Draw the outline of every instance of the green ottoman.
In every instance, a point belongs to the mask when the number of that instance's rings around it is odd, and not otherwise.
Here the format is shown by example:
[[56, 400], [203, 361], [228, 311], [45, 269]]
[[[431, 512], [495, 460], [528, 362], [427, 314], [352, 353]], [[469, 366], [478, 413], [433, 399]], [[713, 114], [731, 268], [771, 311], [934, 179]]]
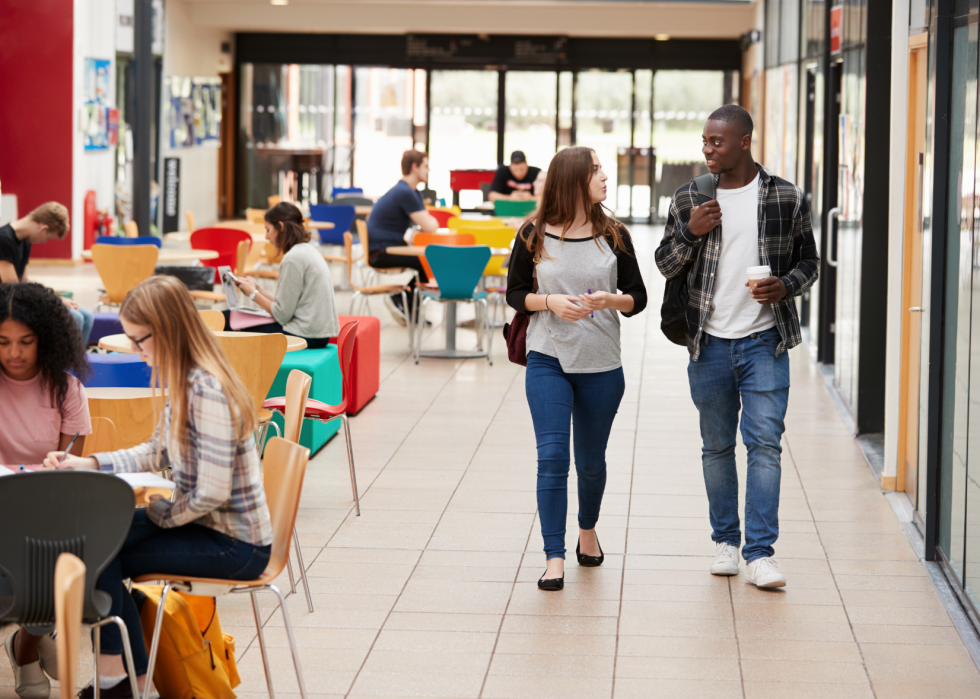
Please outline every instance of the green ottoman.
[[[331, 345], [323, 349], [309, 349], [286, 353], [276, 378], [266, 398], [280, 397], [285, 396], [287, 380], [290, 372], [296, 368], [312, 377], [309, 397], [331, 405], [339, 404], [342, 399], [342, 378], [336, 345]], [[299, 444], [310, 449], [312, 456], [340, 429], [340, 419], [328, 423], [304, 419]], [[284, 420], [281, 414], [275, 411], [272, 417], [282, 431], [284, 424]]]

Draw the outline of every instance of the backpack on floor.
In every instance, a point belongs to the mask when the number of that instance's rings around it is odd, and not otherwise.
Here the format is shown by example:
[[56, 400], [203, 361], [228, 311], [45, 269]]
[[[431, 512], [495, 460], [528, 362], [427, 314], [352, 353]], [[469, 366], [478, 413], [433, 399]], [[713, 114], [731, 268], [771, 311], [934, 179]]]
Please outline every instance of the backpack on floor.
[[[215, 598], [187, 595], [173, 590], [167, 595], [153, 680], [160, 695], [169, 699], [236, 699], [232, 688], [241, 683], [237, 668], [233, 636], [222, 634]], [[142, 598], [140, 617], [146, 648], [150, 649], [162, 587], [158, 585], [133, 585], [134, 597]]]

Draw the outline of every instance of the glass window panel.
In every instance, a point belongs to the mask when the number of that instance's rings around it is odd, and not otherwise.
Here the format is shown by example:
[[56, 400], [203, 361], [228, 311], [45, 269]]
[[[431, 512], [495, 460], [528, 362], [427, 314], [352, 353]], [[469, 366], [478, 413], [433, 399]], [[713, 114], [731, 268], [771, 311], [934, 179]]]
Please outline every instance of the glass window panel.
[[780, 56], [779, 52], [780, 34], [777, 28], [780, 26], [780, 6], [781, 0], [766, 0], [766, 20], [765, 25], [766, 29], [765, 42], [765, 63], [766, 67], [778, 65]]
[[354, 134], [356, 146], [354, 153], [354, 186], [362, 188], [367, 196], [377, 197], [385, 193], [401, 175], [400, 165], [402, 154], [414, 146], [414, 70], [357, 67], [355, 71], [356, 99], [354, 107]]
[[779, 68], [771, 68], [766, 70], [765, 79], [765, 120], [763, 154], [763, 163], [770, 171], [779, 176], [786, 176], [782, 171], [783, 158], [785, 118], [783, 113], [784, 107], [784, 71]]
[[567, 71], [559, 73], [559, 116], [558, 120], [559, 130], [558, 138], [559, 148], [566, 147], [572, 145], [572, 137], [574, 77], [572, 72]]
[[414, 97], [414, 106], [413, 117], [415, 149], [424, 152], [427, 150], [427, 106], [426, 97], [427, 74], [424, 69], [416, 69], [414, 72], [414, 84], [415, 88]]
[[505, 100], [506, 107], [504, 139], [504, 160], [509, 163], [510, 154], [517, 149], [525, 152], [529, 164], [546, 171], [555, 152], [556, 142], [557, 72], [535, 72], [507, 71], [505, 75]]
[[925, 31], [929, 24], [929, 0], [911, 0], [910, 5], [909, 25], [910, 29], [915, 30]]
[[[430, 72], [430, 185], [441, 197], [443, 192], [451, 194], [449, 187], [449, 171], [455, 169], [494, 169], [497, 165], [497, 123], [498, 73], [494, 71], [457, 71], [435, 70]], [[466, 209], [483, 201], [479, 191], [463, 191], [460, 195], [460, 204]]]
[[693, 175], [706, 172], [701, 140], [704, 124], [709, 114], [724, 102], [724, 71], [657, 71], [654, 76], [654, 129], [653, 142], [656, 152], [656, 204], [659, 218], [666, 218], [670, 200], [677, 188], [690, 180]]
[[650, 215], [651, 198], [650, 151], [653, 135], [652, 104], [653, 70], [636, 70], [634, 84], [635, 96], [633, 145], [635, 149], [633, 165], [634, 169], [634, 185], [632, 189], [631, 216], [645, 218]]
[[[627, 72], [586, 71], [578, 73], [577, 80], [575, 113], [576, 119], [576, 145], [590, 147], [595, 151], [608, 178], [606, 205], [621, 215], [628, 215], [629, 187], [628, 182], [620, 182], [618, 175], [621, 148], [628, 152], [631, 136], [632, 74]], [[618, 191], [621, 184], [625, 184], [625, 192]]]
[[782, 0], [780, 16], [780, 63], [783, 64], [798, 60], [800, 49], [800, 0]]
[[335, 80], [335, 112], [333, 180], [332, 187], [340, 187], [347, 188], [353, 186], [351, 177], [352, 173], [353, 123], [352, 87], [353, 69], [349, 66], [337, 66]]
[[803, 12], [803, 34], [805, 42], [803, 56], [812, 58], [821, 56], [824, 48], [825, 26], [826, 18], [825, 13], [827, 0], [804, 0], [805, 4]]

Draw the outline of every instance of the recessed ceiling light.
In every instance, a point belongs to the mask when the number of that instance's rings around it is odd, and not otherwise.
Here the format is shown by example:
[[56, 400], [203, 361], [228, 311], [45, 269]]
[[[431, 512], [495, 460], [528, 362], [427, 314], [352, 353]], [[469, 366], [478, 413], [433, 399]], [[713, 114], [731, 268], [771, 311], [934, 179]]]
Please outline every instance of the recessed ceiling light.
[[275, 6], [285, 6], [289, 4], [289, 0], [270, 0], [270, 3]]
[[669, 34], [655, 34], [654, 36], [654, 40], [661, 41], [667, 41], [671, 38]]

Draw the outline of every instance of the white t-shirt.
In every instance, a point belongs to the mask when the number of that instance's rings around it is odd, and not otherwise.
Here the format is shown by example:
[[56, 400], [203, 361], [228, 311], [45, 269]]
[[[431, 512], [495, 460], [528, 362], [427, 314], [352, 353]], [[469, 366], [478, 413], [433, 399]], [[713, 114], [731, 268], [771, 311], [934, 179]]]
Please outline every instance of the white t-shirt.
[[739, 189], [716, 189], [716, 196], [722, 212], [722, 239], [720, 257], [715, 275], [712, 311], [704, 325], [704, 331], [713, 336], [728, 339], [737, 339], [774, 327], [775, 319], [770, 306], [762, 304], [751, 298], [747, 283], [747, 267], [761, 265], [759, 253], [758, 200], [759, 177], [751, 183]]

